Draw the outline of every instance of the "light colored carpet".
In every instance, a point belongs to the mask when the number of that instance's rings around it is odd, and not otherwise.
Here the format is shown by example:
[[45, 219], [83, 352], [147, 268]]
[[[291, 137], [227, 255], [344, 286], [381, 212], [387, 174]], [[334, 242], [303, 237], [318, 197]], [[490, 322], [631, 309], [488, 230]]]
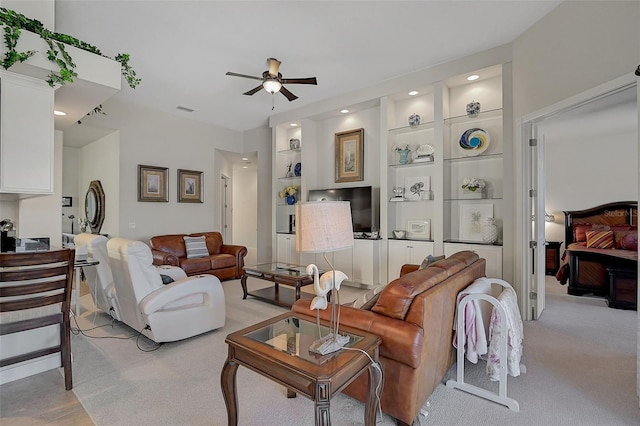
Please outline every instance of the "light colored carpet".
[[[520, 413], [515, 413], [502, 406], [469, 394], [440, 385], [431, 397], [427, 415], [419, 418], [421, 425], [483, 425], [487, 424], [534, 425], [623, 425], [640, 423], [635, 382], [637, 312], [611, 310], [599, 299], [576, 298], [562, 293], [567, 289], [555, 284], [560, 290], [548, 295], [546, 311], [540, 321], [525, 323], [525, 345], [523, 362], [528, 367], [525, 375], [508, 379], [508, 395], [520, 403]], [[225, 339], [227, 334], [278, 314], [287, 310], [250, 299], [242, 300], [239, 281], [223, 282], [227, 309], [227, 321], [224, 328], [184, 341], [165, 344], [154, 352], [142, 352], [136, 346], [136, 339], [93, 339], [78, 335], [73, 338], [74, 368], [74, 391], [96, 425], [226, 425], [226, 410], [220, 387], [220, 373], [227, 354]], [[314, 423], [313, 402], [303, 397], [287, 400], [285, 388], [241, 366], [237, 374], [240, 425], [310, 425]], [[334, 425], [363, 425], [364, 405], [344, 395], [337, 395], [331, 402], [331, 417]], [[110, 322], [105, 313], [94, 314], [90, 295], [82, 298], [84, 308], [79, 320], [83, 329]], [[477, 365], [467, 365], [466, 379], [495, 391], [497, 384], [487, 381], [483, 362]], [[133, 331], [120, 323], [86, 333], [96, 336], [121, 337], [133, 335]], [[354, 298], [360, 291], [349, 289], [341, 293], [343, 302]], [[378, 419], [378, 425], [395, 425], [389, 415]], [[140, 340], [141, 347], [149, 347], [150, 340]], [[455, 367], [445, 379], [453, 377]]]

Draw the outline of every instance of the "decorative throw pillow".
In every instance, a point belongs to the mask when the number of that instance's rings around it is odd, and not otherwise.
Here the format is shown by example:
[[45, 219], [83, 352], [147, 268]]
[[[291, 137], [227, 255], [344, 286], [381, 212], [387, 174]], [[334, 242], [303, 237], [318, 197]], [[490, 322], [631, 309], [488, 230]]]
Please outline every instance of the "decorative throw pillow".
[[614, 231], [614, 238], [615, 248], [619, 249], [637, 251], [637, 246], [638, 234], [637, 230], [631, 230], [627, 231]]
[[586, 231], [587, 244], [587, 248], [612, 249], [614, 248], [613, 231]]
[[187, 258], [201, 258], [209, 256], [206, 244], [206, 240], [205, 236], [193, 237], [183, 236], [186, 248]]
[[418, 269], [424, 269], [430, 265], [440, 260], [442, 260], [446, 257], [444, 255], [433, 257], [435, 256], [429, 255], [422, 261]]
[[591, 231], [593, 226], [592, 224], [577, 224], [573, 226], [574, 240], [574, 242], [583, 242], [587, 241], [586, 234], [587, 231]]
[[379, 286], [371, 290], [370, 290], [360, 297], [354, 301], [351, 305], [351, 307], [364, 310], [370, 310], [374, 306], [380, 295], [380, 293], [384, 288], [386, 286]]

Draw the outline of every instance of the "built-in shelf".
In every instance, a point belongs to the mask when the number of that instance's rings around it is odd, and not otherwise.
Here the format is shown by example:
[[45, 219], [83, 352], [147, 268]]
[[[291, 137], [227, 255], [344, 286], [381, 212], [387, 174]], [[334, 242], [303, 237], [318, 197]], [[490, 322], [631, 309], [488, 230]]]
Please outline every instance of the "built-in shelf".
[[429, 122], [423, 123], [419, 125], [411, 127], [410, 125], [395, 128], [389, 129], [389, 134], [395, 135], [414, 132], [424, 130], [428, 130], [432, 129], [436, 126], [433, 121]]
[[475, 117], [470, 117], [466, 115], [461, 115], [445, 118], [445, 124], [450, 125], [464, 123], [471, 123], [475, 121], [488, 120], [488, 119], [501, 118], [503, 112], [502, 108], [490, 109], [492, 110], [482, 111]]

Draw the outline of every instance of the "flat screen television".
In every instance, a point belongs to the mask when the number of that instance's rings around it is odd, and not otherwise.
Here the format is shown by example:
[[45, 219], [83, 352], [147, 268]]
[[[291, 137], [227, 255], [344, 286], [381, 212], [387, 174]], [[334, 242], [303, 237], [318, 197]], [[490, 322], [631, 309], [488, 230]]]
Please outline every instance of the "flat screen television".
[[309, 190], [308, 201], [321, 201], [325, 200], [334, 201], [350, 201], [350, 203], [354, 232], [371, 232], [373, 226], [377, 226], [376, 210], [374, 207], [374, 201], [373, 190], [371, 186], [365, 186], [361, 187], [353, 187]]

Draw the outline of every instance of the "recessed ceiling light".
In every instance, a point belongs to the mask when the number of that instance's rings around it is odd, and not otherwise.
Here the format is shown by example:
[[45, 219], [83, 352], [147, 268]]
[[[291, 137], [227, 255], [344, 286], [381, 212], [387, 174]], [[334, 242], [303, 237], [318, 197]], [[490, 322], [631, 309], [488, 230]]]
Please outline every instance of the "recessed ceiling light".
[[243, 162], [244, 161], [248, 161], [248, 157], [242, 157]]
[[296, 127], [299, 125], [296, 123], [290, 123], [290, 127]]
[[342, 109], [340, 112], [344, 114], [349, 113], [349, 110], [347, 109]]
[[471, 75], [467, 77], [467, 80], [470, 81], [474, 81], [478, 79], [479, 79], [479, 75], [473, 74], [475, 75]]
[[54, 110], [54, 115], [59, 116], [66, 116], [67, 114], [66, 112], [57, 110]]
[[419, 92], [414, 90], [407, 93], [409, 94], [407, 95], [414, 96], [418, 94], [419, 94]]
[[247, 169], [249, 167], [245, 165], [246, 166], [241, 167], [244, 169]]

